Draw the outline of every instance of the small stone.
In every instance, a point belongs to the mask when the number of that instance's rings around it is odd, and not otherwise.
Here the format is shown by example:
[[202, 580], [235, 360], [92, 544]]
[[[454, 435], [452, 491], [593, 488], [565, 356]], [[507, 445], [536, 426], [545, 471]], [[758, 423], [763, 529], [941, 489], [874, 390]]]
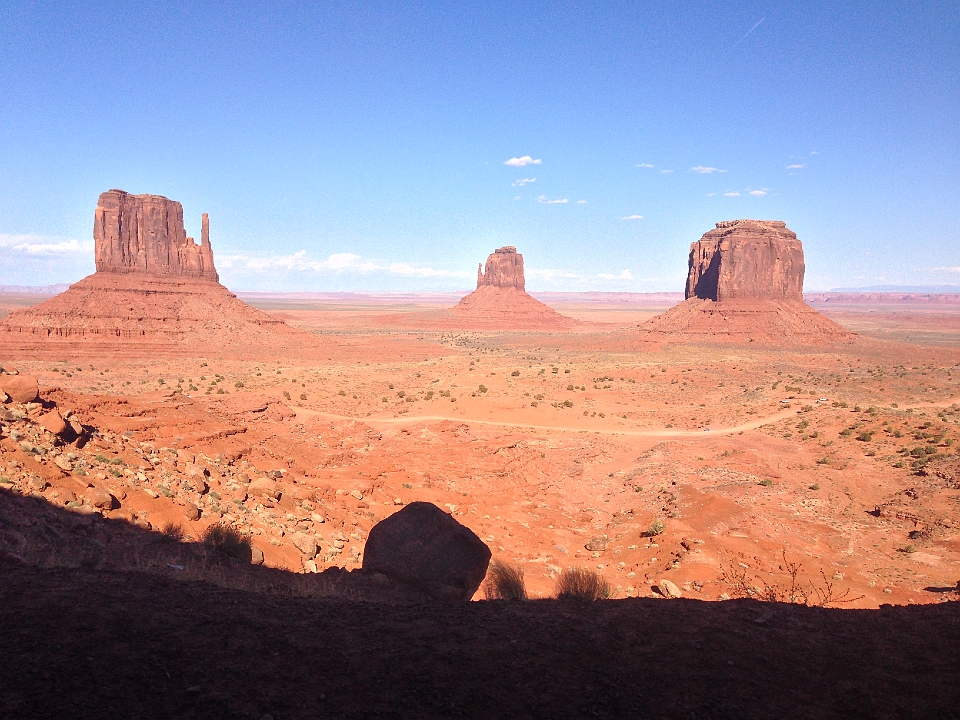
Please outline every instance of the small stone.
[[71, 472], [73, 469], [73, 465], [67, 458], [61, 455], [54, 458], [54, 464], [58, 466], [61, 469], [67, 472]]
[[355, 490], [351, 490], [350, 495], [352, 496], [359, 501], [359, 500], [363, 500], [363, 495], [359, 490], [353, 489]]
[[200, 516], [200, 509], [196, 505], [191, 503], [186, 506], [184, 513], [184, 517], [189, 521], [195, 521], [199, 520]]
[[393, 500], [394, 505], [402, 506], [405, 502], [400, 498], [398, 497]]
[[261, 477], [252, 481], [249, 487], [249, 493], [264, 496], [274, 499], [279, 499], [281, 492], [275, 480], [267, 477]]
[[262, 565], [264, 561], [264, 555], [262, 550], [255, 546], [251, 546], [251, 565]]
[[322, 525], [325, 521], [325, 517], [317, 513], [311, 513], [311, 519], [315, 522]]
[[585, 545], [585, 549], [592, 552], [601, 552], [606, 549], [607, 541], [607, 535], [601, 535], [593, 538]]
[[37, 422], [48, 431], [54, 435], [61, 436], [67, 432], [68, 424], [55, 409], [38, 417]]
[[307, 560], [311, 560], [317, 555], [318, 549], [316, 540], [313, 536], [302, 534], [297, 534], [293, 536], [293, 544], [304, 556]]
[[85, 497], [90, 506], [105, 510], [109, 510], [113, 508], [114, 503], [114, 499], [112, 495], [104, 490], [97, 488], [90, 488], [87, 492]]

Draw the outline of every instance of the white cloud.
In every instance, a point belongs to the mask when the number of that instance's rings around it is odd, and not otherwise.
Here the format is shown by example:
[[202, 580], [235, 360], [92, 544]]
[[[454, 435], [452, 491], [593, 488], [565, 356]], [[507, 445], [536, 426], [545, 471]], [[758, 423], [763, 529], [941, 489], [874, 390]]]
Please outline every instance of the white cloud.
[[635, 214], [632, 215], [621, 217], [621, 220], [638, 220], [643, 219], [643, 216]]
[[540, 195], [538, 198], [538, 203], [545, 204], [567, 204], [570, 200], [567, 198], [549, 199], [544, 195]]
[[626, 281], [632, 281], [633, 277], [631, 272], [629, 269], [625, 269], [618, 275], [598, 273], [597, 277], [604, 280], [613, 281], [621, 280]]
[[716, 193], [715, 192], [711, 192], [706, 194], [707, 197], [712, 197], [716, 195]]
[[579, 200], [578, 199], [577, 204], [587, 204], [588, 201], [584, 200]]
[[786, 167], [786, 169], [791, 170], [798, 169], [802, 169], [806, 167], [806, 164], [791, 164]]
[[536, 182], [536, 178], [522, 178], [515, 180], [512, 184], [512, 186], [521, 187], [527, 184]]
[[940, 267], [932, 268], [936, 271], [955, 273], [960, 273], [960, 266], [947, 266], [945, 267]]
[[723, 173], [727, 170], [723, 170], [712, 167], [698, 166], [693, 166], [690, 170], [694, 172], [701, 174], [711, 174], [716, 172]]
[[661, 174], [667, 174], [675, 172], [673, 171], [675, 170], [665, 169], [660, 170]]
[[57, 255], [79, 253], [92, 253], [94, 249], [93, 240], [81, 242], [75, 239], [54, 236], [50, 237], [28, 234], [19, 235], [7, 234], [0, 234], [0, 247], [9, 249], [29, 255]]
[[654, 168], [655, 166], [651, 164], [647, 164], [646, 163], [642, 164], [636, 164], [635, 167], [644, 168]]
[[750, 190], [749, 195], [756, 197], [760, 197], [764, 196], [769, 193], [767, 189], [761, 189], [757, 190]]
[[818, 151], [813, 151], [812, 150], [811, 155], [818, 155], [821, 153]]
[[241, 255], [222, 255], [217, 257], [216, 262], [220, 270], [231, 270], [243, 272], [263, 273], [273, 271], [293, 271], [298, 272], [371, 274], [375, 273], [411, 277], [431, 278], [446, 277], [472, 278], [471, 272], [441, 270], [428, 267], [420, 267], [408, 263], [396, 262], [381, 264], [352, 253], [335, 253], [320, 261], [310, 259], [304, 249], [292, 254], [263, 257], [257, 257]]
[[727, 192], [722, 195], [725, 197], [739, 197], [741, 193], [734, 191], [730, 191], [732, 192]]
[[519, 157], [513, 157], [504, 162], [504, 165], [515, 167], [523, 167], [527, 165], [538, 165], [542, 164], [541, 159], [533, 159], [530, 155]]

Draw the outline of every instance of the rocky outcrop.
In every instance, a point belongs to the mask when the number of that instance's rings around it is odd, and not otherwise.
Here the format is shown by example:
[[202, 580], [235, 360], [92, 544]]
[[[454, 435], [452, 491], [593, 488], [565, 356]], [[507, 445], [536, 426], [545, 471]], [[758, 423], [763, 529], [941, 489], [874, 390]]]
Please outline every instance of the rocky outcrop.
[[134, 195], [114, 189], [100, 195], [95, 213], [94, 231], [96, 266], [98, 272], [123, 273], [143, 273], [162, 276], [201, 278], [218, 281], [209, 236], [209, 218], [203, 213], [201, 242], [199, 246], [185, 233], [181, 203], [156, 195]]
[[439, 599], [470, 600], [484, 579], [491, 554], [490, 550], [476, 534], [432, 503], [426, 502], [414, 502], [375, 525], [370, 531], [363, 553], [363, 570], [381, 573], [395, 580], [410, 584]]
[[503, 288], [512, 288], [524, 291], [525, 285], [523, 259], [514, 246], [505, 246], [495, 250], [487, 259], [485, 269], [478, 268], [477, 289], [485, 286]]
[[715, 223], [716, 227], [691, 245], [685, 297], [720, 301], [734, 299], [802, 300], [803, 279], [805, 270], [802, 246], [794, 233], [788, 229], [783, 221], [761, 221], [745, 219]]

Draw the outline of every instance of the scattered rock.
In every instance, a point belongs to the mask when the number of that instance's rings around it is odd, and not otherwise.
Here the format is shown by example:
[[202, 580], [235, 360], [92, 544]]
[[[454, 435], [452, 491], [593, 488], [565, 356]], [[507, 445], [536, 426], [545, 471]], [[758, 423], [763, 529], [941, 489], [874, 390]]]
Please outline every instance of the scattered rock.
[[317, 556], [318, 548], [316, 540], [313, 536], [304, 534], [295, 534], [292, 539], [293, 545], [301, 552], [305, 559], [310, 560]]
[[491, 554], [490, 550], [477, 535], [432, 503], [414, 502], [378, 523], [370, 530], [363, 554], [363, 569], [382, 573], [395, 579], [417, 585], [433, 597], [440, 599], [470, 600], [484, 579]]
[[187, 520], [192, 522], [199, 520], [201, 514], [199, 508], [194, 504], [191, 503], [185, 506], [184, 516]]
[[37, 422], [48, 431], [53, 434], [59, 436], [65, 435], [69, 427], [67, 423], [56, 409], [42, 415], [38, 418]]
[[359, 490], [355, 489], [353, 489], [350, 493], [351, 496], [358, 500], [363, 500], [363, 495]]
[[663, 579], [658, 582], [657, 586], [661, 595], [667, 598], [676, 599], [682, 597], [682, 592], [676, 584], [667, 579]]
[[585, 544], [585, 549], [592, 552], [600, 552], [605, 550], [607, 545], [607, 535], [601, 535], [593, 538]]
[[39, 393], [37, 378], [29, 375], [0, 375], [0, 388], [13, 402], [22, 403], [29, 403], [38, 399]]
[[267, 477], [259, 477], [251, 482], [248, 489], [251, 494], [265, 496], [274, 499], [279, 499], [281, 493], [276, 481]]
[[85, 498], [90, 506], [105, 510], [109, 510], [113, 508], [115, 499], [112, 495], [104, 490], [97, 488], [90, 488], [86, 493]]
[[264, 555], [262, 550], [255, 546], [251, 545], [251, 565], [262, 565], [264, 561]]

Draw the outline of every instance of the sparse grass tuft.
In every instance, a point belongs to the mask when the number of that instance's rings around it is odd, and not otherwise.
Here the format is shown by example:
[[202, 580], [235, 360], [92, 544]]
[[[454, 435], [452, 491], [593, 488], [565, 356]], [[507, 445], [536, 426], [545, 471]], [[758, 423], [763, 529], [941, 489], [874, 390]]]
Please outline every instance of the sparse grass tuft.
[[594, 601], [601, 599], [608, 599], [611, 595], [611, 589], [608, 583], [596, 572], [580, 568], [567, 568], [558, 578], [556, 584], [556, 594], [559, 599], [573, 599]]
[[163, 536], [172, 540], [179, 541], [183, 541], [185, 534], [182, 524], [171, 521], [165, 524], [161, 530]]
[[654, 537], [660, 535], [665, 531], [666, 527], [664, 523], [658, 519], [652, 522], [645, 534], [646, 536], [650, 537]]
[[230, 558], [247, 564], [251, 562], [252, 557], [251, 542], [249, 538], [231, 526], [223, 524], [216, 524], [208, 527], [202, 534], [201, 541], [207, 548]]
[[527, 595], [524, 580], [524, 572], [522, 566], [514, 566], [494, 559], [490, 565], [484, 587], [485, 596], [487, 600], [527, 600]]

